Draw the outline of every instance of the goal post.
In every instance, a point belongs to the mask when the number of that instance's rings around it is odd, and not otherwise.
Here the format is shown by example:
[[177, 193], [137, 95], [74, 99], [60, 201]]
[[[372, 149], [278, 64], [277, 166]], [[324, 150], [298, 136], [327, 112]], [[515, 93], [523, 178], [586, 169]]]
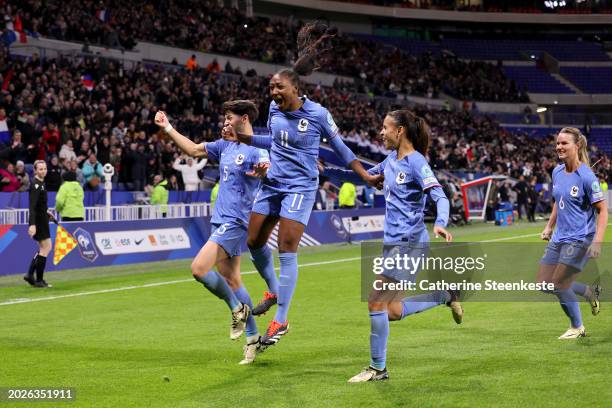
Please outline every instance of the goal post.
[[487, 205], [494, 189], [494, 183], [496, 180], [505, 179], [505, 176], [488, 176], [479, 179], [464, 183], [461, 187], [463, 201], [465, 214], [468, 220], [485, 220]]

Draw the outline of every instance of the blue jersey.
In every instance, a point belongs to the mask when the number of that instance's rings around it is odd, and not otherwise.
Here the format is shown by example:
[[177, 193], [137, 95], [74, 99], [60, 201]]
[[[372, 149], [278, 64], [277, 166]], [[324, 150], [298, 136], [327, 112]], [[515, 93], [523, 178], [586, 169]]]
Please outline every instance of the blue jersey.
[[260, 185], [260, 178], [244, 175], [251, 170], [254, 164], [262, 162], [269, 162], [268, 152], [245, 144], [220, 140], [214, 142], [205, 144], [208, 157], [219, 162], [220, 182], [219, 189], [212, 216], [211, 223], [220, 224], [235, 220], [247, 225], [249, 214], [252, 208], [255, 195]]
[[338, 137], [338, 129], [331, 115], [327, 109], [303, 96], [303, 104], [298, 110], [291, 112], [280, 111], [275, 101], [271, 101], [268, 122], [269, 131], [272, 138], [272, 144], [270, 153], [271, 164], [266, 177], [275, 185], [286, 191], [307, 191], [316, 190], [318, 185], [318, 173], [317, 163], [321, 137], [333, 138]]
[[424, 156], [416, 151], [406, 156], [401, 160], [397, 160], [397, 151], [392, 151], [383, 162], [367, 171], [371, 174], [384, 174], [384, 191], [386, 203], [386, 210], [384, 229], [384, 243], [395, 243], [406, 242], [412, 244], [429, 242], [429, 238], [424, 222], [424, 214], [426, 202], [426, 195], [425, 190], [440, 185]]
[[596, 212], [591, 204], [603, 200], [604, 196], [598, 180], [587, 164], [581, 163], [577, 170], [572, 173], [566, 173], [564, 164], [557, 166], [553, 171], [552, 177], [553, 185], [553, 196], [557, 205], [557, 217], [556, 228], [553, 234], [551, 241], [556, 243], [565, 242], [592, 241], [596, 228]]

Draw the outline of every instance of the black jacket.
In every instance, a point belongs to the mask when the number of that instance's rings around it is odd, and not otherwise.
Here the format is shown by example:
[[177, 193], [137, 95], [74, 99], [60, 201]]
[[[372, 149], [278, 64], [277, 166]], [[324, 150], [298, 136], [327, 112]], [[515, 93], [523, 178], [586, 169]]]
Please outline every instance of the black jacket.
[[36, 178], [33, 178], [29, 192], [29, 225], [39, 225], [47, 223], [49, 221], [47, 213], [47, 192], [44, 181], [42, 182]]

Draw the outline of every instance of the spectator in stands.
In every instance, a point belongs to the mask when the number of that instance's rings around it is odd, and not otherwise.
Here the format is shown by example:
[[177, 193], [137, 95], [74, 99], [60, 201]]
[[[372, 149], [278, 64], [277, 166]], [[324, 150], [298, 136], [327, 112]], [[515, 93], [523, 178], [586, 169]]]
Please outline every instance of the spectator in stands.
[[355, 185], [349, 182], [344, 182], [341, 187], [339, 191], [338, 198], [340, 208], [355, 208], [356, 194], [356, 189]]
[[192, 71], [196, 70], [198, 67], [198, 66], [195, 53], [194, 55], [193, 53], [190, 58], [187, 61], [185, 66], [187, 70]]
[[50, 160], [48, 164], [48, 169], [47, 174], [45, 178], [45, 185], [48, 191], [54, 192], [58, 190], [62, 182], [62, 172], [57, 155], [52, 155]]
[[103, 136], [97, 146], [96, 156], [100, 162], [100, 163], [105, 164], [110, 162], [110, 149], [111, 151], [110, 140], [108, 136]]
[[212, 62], [207, 65], [207, 71], [210, 73], [217, 73], [221, 72], [221, 67], [217, 60], [215, 58]]
[[167, 189], [170, 191], [178, 191], [183, 190], [181, 187], [180, 183], [178, 181], [176, 174], [171, 174], [168, 180], [168, 184]]
[[134, 190], [139, 191], [143, 191], [146, 182], [147, 164], [147, 157], [145, 154], [145, 150], [144, 145], [135, 143], [130, 143], [130, 149], [126, 155], [129, 162], [129, 166], [131, 174], [131, 182]]
[[523, 215], [527, 215], [528, 211], [528, 187], [525, 181], [525, 176], [521, 174], [518, 181], [514, 187], [514, 191], [516, 191], [517, 195], [517, 203], [518, 217], [520, 221]]
[[60, 134], [55, 123], [50, 122], [43, 130], [42, 138], [45, 148], [47, 154], [57, 154], [59, 150], [60, 140]]
[[150, 201], [153, 206], [159, 206], [163, 217], [166, 218], [167, 214], [169, 195], [167, 187], [168, 183], [160, 174], [154, 176], [153, 183], [154, 184]]
[[73, 160], [76, 160], [77, 157], [75, 152], [74, 151], [73, 143], [72, 139], [68, 139], [65, 144], [63, 144], [61, 148], [59, 153], [59, 157], [62, 161], [66, 161], [69, 162]]
[[30, 185], [30, 178], [28, 174], [25, 169], [25, 165], [23, 161], [16, 161], [15, 174], [17, 178], [20, 183], [19, 192], [24, 192], [29, 191]]
[[4, 108], [0, 108], [0, 144], [8, 146], [11, 140], [11, 135], [8, 118], [6, 116], [6, 112]]
[[20, 187], [20, 183], [15, 173], [15, 168], [10, 162], [6, 167], [6, 169], [0, 168], [0, 187], [1, 187], [0, 191], [5, 192], [17, 192]]
[[[181, 172], [183, 182], [185, 186], [185, 191], [197, 191], [200, 182], [200, 178], [198, 175], [198, 171], [205, 167], [207, 163], [207, 159], [202, 159], [195, 164], [193, 158], [189, 157], [181, 156], [175, 160], [173, 165], [173, 169]], [[182, 160], [186, 160], [186, 164], [181, 164]]]
[[117, 125], [117, 126], [112, 129], [112, 136], [116, 137], [119, 141], [123, 141], [123, 140], [126, 135], [128, 131], [128, 130], [125, 126], [125, 122], [122, 120], [120, 120]]
[[11, 146], [10, 157], [10, 161], [15, 164], [17, 161], [21, 161], [26, 162], [28, 159], [28, 152], [26, 147], [22, 141], [22, 133], [17, 128], [13, 134], [13, 140]]
[[91, 153], [88, 159], [83, 166], [83, 175], [85, 182], [85, 188], [92, 191], [97, 191], [103, 176], [103, 167], [98, 161], [95, 154]]
[[536, 222], [535, 217], [536, 208], [538, 204], [539, 195], [536, 190], [537, 177], [532, 177], [528, 186], [527, 192], [528, 206], [528, 222]]
[[69, 163], [68, 170], [76, 174], [76, 181], [82, 186], [86, 185], [85, 184], [85, 179], [83, 175], [83, 171], [79, 168], [77, 160], [72, 159]]
[[64, 181], [56, 195], [56, 204], [55, 209], [60, 215], [62, 221], [83, 221], [85, 216], [84, 201], [84, 191], [80, 184], [76, 181], [77, 175], [73, 171], [69, 171], [64, 174]]

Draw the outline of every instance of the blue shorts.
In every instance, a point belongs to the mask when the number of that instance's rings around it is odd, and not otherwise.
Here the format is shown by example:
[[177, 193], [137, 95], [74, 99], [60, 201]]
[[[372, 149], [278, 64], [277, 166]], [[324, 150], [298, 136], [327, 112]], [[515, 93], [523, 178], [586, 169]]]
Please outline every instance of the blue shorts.
[[307, 225], [313, 207], [315, 202], [317, 190], [297, 192], [285, 192], [273, 186], [266, 184], [262, 184], [260, 189], [257, 194], [254, 201], [252, 212], [260, 214], [278, 216], [296, 221], [301, 223]]
[[[398, 282], [402, 281], [415, 282], [418, 274], [422, 268], [422, 264], [428, 255], [429, 249], [428, 245], [419, 244], [415, 245], [403, 244], [384, 244], [383, 251], [383, 259], [392, 258], [394, 262], [388, 261], [395, 266], [391, 268], [385, 268], [381, 275]], [[399, 255], [401, 260], [398, 266], [395, 258]], [[423, 261], [418, 261], [420, 257]]]
[[247, 227], [237, 222], [228, 222], [221, 224], [211, 224], [211, 233], [209, 240], [213, 241], [223, 248], [229, 257], [237, 256], [241, 255], [243, 245], [247, 239]]
[[541, 264], [552, 265], [561, 264], [569, 266], [579, 271], [583, 269], [589, 258], [588, 251], [591, 242], [575, 242], [561, 243], [549, 242], [546, 247], [544, 255], [540, 262]]

